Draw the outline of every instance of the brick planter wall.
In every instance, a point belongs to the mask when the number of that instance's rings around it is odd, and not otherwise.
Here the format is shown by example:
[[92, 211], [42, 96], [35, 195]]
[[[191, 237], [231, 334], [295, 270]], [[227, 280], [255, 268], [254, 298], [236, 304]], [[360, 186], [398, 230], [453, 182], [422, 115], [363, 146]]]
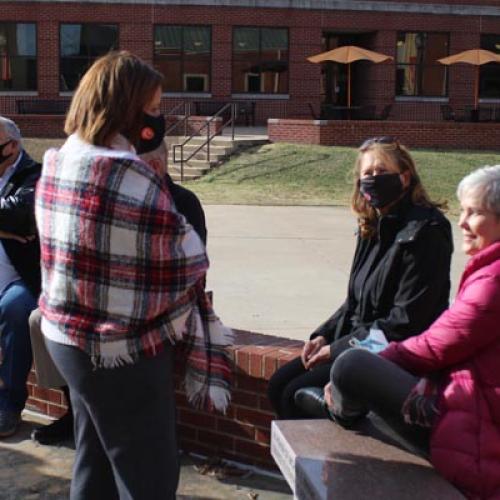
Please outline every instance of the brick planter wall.
[[[268, 468], [275, 468], [274, 462], [270, 455], [270, 426], [274, 415], [267, 399], [267, 382], [277, 368], [300, 354], [302, 342], [249, 332], [236, 331], [235, 344], [230, 350], [234, 365], [234, 380], [231, 405], [225, 415], [194, 410], [188, 403], [181, 387], [179, 371], [176, 367], [176, 394], [179, 447], [185, 450], [199, 453], [204, 455], [221, 457], [243, 463]], [[41, 389], [36, 386], [36, 375], [32, 370], [28, 383], [29, 397], [26, 408], [53, 417], [58, 417], [65, 412], [66, 407], [62, 391]]]
[[267, 122], [270, 142], [282, 142], [323, 145], [352, 146], [358, 146], [367, 138], [377, 136], [392, 136], [398, 138], [401, 143], [410, 147], [444, 149], [463, 149], [498, 150], [500, 146], [500, 123], [430, 122], [395, 121], [390, 120], [384, 121], [313, 120], [271, 119]]
[[39, 115], [17, 114], [6, 115], [18, 125], [23, 137], [50, 138], [62, 138], [66, 137], [64, 130], [65, 115]]
[[[39, 115], [17, 114], [11, 114], [7, 117], [11, 119], [19, 126], [23, 137], [52, 138], [62, 138], [66, 137], [64, 130], [65, 115]], [[187, 130], [188, 134], [196, 133], [205, 123], [209, 117], [201, 116], [191, 116], [188, 121], [188, 125]], [[211, 135], [220, 133], [222, 126], [222, 118], [217, 117], [210, 125], [210, 131]], [[183, 126], [180, 126], [172, 131], [171, 135], [184, 134]], [[171, 116], [167, 118], [167, 127], [172, 124], [181, 117]], [[206, 135], [206, 127], [200, 134]]]

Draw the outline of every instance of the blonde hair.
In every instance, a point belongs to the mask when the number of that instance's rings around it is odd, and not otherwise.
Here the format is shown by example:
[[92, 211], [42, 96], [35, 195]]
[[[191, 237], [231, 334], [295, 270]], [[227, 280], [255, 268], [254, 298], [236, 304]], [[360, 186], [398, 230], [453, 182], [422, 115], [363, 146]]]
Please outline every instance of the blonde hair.
[[64, 130], [68, 134], [76, 133], [85, 141], [98, 146], [108, 146], [117, 133], [121, 133], [131, 142], [135, 145], [139, 138], [143, 108], [150, 102], [163, 79], [162, 75], [149, 65], [138, 57], [127, 51], [119, 51], [110, 53], [95, 61], [82, 78], [74, 95], [66, 118]]
[[410, 172], [410, 183], [408, 189], [412, 202], [417, 205], [442, 209], [446, 209], [446, 203], [435, 202], [431, 200], [424, 187], [417, 172], [414, 161], [407, 148], [402, 145], [395, 139], [388, 137], [377, 138], [369, 139], [362, 144], [358, 151], [358, 155], [354, 167], [354, 189], [351, 201], [351, 208], [358, 218], [358, 225], [361, 238], [372, 238], [375, 234], [379, 215], [376, 210], [372, 207], [361, 193], [359, 184], [360, 176], [361, 161], [364, 154], [368, 152], [373, 152], [385, 160], [393, 162], [399, 169], [399, 173]]

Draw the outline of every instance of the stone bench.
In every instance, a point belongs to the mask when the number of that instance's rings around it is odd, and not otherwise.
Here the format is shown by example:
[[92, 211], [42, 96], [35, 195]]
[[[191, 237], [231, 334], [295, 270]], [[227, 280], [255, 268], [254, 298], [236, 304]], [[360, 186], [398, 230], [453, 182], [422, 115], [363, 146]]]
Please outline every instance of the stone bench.
[[392, 433], [378, 417], [370, 415], [356, 430], [347, 430], [328, 420], [273, 421], [271, 435], [271, 453], [297, 499], [302, 500], [357, 500], [363, 498], [386, 500], [413, 500], [417, 498], [425, 499], [456, 500], [465, 498], [455, 488], [437, 474], [430, 462], [404, 449], [408, 445]]

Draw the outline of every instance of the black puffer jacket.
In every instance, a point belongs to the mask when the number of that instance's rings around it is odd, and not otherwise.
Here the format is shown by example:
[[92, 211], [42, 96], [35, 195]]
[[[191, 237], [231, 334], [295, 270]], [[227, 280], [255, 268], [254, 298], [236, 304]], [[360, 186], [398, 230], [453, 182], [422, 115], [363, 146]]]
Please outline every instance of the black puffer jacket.
[[15, 240], [6, 238], [0, 238], [1, 243], [11, 263], [35, 297], [39, 296], [41, 283], [40, 270], [40, 255], [39, 240], [37, 234], [34, 213], [34, 201], [36, 184], [41, 174], [41, 165], [33, 160], [26, 152], [22, 152], [22, 157], [13, 175], [7, 184], [0, 192], [0, 230], [23, 236], [29, 236], [36, 235], [35, 239], [28, 243], [21, 243]]
[[[367, 336], [371, 326], [383, 330], [388, 340], [401, 340], [424, 331], [448, 306], [450, 287], [450, 267], [453, 244], [450, 223], [439, 210], [415, 205], [406, 196], [394, 211], [380, 218], [377, 237], [369, 239], [358, 239], [349, 281], [348, 296], [344, 304], [312, 334], [311, 338], [321, 335], [330, 343], [332, 359], [347, 348], [350, 338], [355, 337], [361, 340]], [[373, 261], [361, 288], [356, 278], [368, 259]], [[359, 288], [356, 293], [355, 286]]]

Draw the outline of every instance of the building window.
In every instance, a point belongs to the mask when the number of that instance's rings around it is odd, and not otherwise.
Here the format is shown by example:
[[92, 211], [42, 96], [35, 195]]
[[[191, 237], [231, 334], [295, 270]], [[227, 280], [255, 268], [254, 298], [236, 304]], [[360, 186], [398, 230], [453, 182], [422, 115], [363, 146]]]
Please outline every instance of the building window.
[[[479, 94], [481, 98], [487, 98], [500, 99], [500, 63], [489, 63], [481, 66], [480, 69], [480, 81]], [[481, 35], [481, 48], [485, 49], [500, 55], [500, 35]]]
[[205, 93], [210, 91], [211, 53], [211, 28], [204, 26], [174, 26], [155, 26], [154, 35], [154, 67], [164, 75], [164, 91], [169, 92], [190, 92]]
[[288, 94], [288, 30], [283, 28], [258, 28], [238, 27], [233, 29], [233, 48], [232, 85], [234, 93], [243, 93]]
[[0, 22], [0, 91], [37, 91], [37, 62], [36, 25], [33, 23], [8, 23]]
[[96, 59], [110, 51], [118, 48], [118, 26], [111, 24], [60, 24], [60, 91], [71, 91], [75, 90], [80, 80], [84, 74]]
[[445, 33], [405, 32], [397, 35], [397, 63], [396, 86], [396, 95], [402, 96], [441, 97], [447, 96], [447, 67], [437, 62], [437, 59], [448, 56], [449, 35]]

